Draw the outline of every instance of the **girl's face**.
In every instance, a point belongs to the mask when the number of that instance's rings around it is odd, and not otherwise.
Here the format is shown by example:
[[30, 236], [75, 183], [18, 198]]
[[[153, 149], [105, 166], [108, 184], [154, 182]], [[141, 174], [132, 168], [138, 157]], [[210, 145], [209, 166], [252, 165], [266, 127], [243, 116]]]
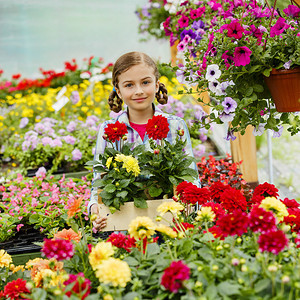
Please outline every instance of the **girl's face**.
[[146, 114], [153, 113], [152, 104], [155, 98], [155, 95], [159, 88], [159, 83], [155, 77], [153, 68], [150, 67], [144, 63], [142, 63], [132, 67], [118, 76], [118, 88], [116, 88], [118, 95], [124, 102], [127, 105], [130, 112], [130, 115], [138, 113], [139, 114], [142, 112]]

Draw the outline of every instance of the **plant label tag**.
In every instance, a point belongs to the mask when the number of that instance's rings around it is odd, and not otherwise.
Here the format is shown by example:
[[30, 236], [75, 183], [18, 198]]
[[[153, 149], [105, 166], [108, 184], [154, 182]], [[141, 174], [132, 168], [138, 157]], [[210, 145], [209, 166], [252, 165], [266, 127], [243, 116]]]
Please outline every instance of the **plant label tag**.
[[57, 102], [52, 105], [52, 107], [57, 113], [63, 106], [67, 105], [66, 104], [69, 100], [69, 98], [65, 96], [62, 96]]
[[64, 94], [67, 90], [66, 86], [63, 86], [62, 88], [58, 93], [56, 97], [56, 100], [59, 100]]

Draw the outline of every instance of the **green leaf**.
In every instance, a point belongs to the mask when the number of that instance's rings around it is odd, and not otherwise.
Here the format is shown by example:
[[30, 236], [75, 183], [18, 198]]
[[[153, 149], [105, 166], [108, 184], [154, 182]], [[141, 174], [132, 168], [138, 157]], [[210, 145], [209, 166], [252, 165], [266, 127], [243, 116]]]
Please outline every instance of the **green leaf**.
[[130, 266], [134, 267], [139, 265], [139, 262], [133, 257], [128, 256], [124, 258], [124, 262], [125, 260], [128, 264]]
[[38, 223], [39, 222], [39, 218], [40, 218], [38, 214], [31, 214], [29, 218], [29, 223], [34, 224], [34, 223]]
[[264, 279], [263, 279], [259, 281], [255, 284], [254, 289], [256, 293], [259, 293], [271, 286], [271, 280], [266, 278]]
[[93, 182], [93, 187], [103, 187], [103, 182], [101, 178], [97, 178], [99, 179], [95, 179]]
[[146, 200], [142, 198], [134, 198], [134, 205], [138, 208], [148, 208], [148, 206]]
[[228, 295], [226, 296], [233, 295], [238, 295], [239, 293], [240, 286], [239, 285], [235, 283], [231, 283], [228, 281], [222, 281], [217, 287], [218, 291], [220, 295]]
[[152, 185], [152, 186], [149, 187], [149, 193], [151, 197], [158, 197], [163, 191], [162, 189]]
[[269, 77], [272, 70], [272, 68], [270, 68], [265, 70], [264, 69], [263, 74], [264, 76]]
[[158, 244], [156, 243], [151, 243], [147, 245], [147, 254], [148, 256], [155, 255], [160, 253], [160, 248]]
[[99, 162], [94, 160], [93, 161], [89, 161], [84, 164], [87, 166], [93, 166], [97, 164], [99, 164]]
[[264, 91], [264, 87], [262, 85], [258, 84], [254, 84], [253, 87], [254, 91], [258, 93], [262, 93]]
[[116, 188], [117, 187], [113, 184], [109, 184], [107, 185], [106, 185], [104, 189], [107, 193], [111, 193], [115, 192]]
[[248, 98], [249, 97], [252, 95], [253, 91], [253, 87], [249, 87], [245, 92], [245, 94]]
[[124, 190], [116, 193], [116, 197], [120, 198], [124, 198], [128, 195], [128, 191]]
[[132, 179], [123, 179], [119, 181], [119, 186], [120, 188], [124, 188], [128, 186], [130, 184], [131, 180]]
[[169, 180], [173, 185], [177, 185], [178, 184], [178, 180], [172, 176], [169, 176]]
[[[136, 292], [131, 292], [123, 296], [122, 297], [123, 300], [131, 300], [137, 298], [135, 299], [140, 299], [140, 294]], [[88, 300], [87, 297], [86, 300]], [[99, 297], [97, 294], [96, 295]], [[97, 299], [99, 299], [98, 297]]]

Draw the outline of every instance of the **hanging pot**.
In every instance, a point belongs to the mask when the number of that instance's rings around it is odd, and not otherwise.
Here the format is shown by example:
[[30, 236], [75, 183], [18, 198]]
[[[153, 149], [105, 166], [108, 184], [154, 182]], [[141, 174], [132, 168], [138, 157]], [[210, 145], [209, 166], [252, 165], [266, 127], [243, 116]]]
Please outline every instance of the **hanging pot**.
[[265, 81], [269, 89], [276, 107], [277, 112], [293, 112], [300, 111], [300, 67], [288, 70], [281, 70], [273, 69], [269, 77], [265, 77]]

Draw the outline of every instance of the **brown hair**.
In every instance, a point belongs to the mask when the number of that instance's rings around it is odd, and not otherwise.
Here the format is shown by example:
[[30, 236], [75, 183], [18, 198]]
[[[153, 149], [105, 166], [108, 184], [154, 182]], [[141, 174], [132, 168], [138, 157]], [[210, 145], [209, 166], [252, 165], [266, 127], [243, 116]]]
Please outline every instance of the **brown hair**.
[[[118, 58], [114, 65], [112, 73], [112, 80], [113, 86], [118, 88], [118, 79], [119, 75], [125, 72], [133, 66], [138, 65], [144, 63], [148, 66], [153, 68], [156, 81], [158, 81], [160, 75], [156, 63], [147, 54], [140, 52], [130, 52], [125, 54]], [[110, 94], [108, 100], [109, 105], [111, 110], [115, 112], [119, 112], [122, 108], [123, 101], [114, 89]], [[168, 100], [167, 91], [166, 87], [163, 83], [159, 83], [159, 87], [158, 91], [155, 96], [157, 100], [160, 104], [166, 104]]]

